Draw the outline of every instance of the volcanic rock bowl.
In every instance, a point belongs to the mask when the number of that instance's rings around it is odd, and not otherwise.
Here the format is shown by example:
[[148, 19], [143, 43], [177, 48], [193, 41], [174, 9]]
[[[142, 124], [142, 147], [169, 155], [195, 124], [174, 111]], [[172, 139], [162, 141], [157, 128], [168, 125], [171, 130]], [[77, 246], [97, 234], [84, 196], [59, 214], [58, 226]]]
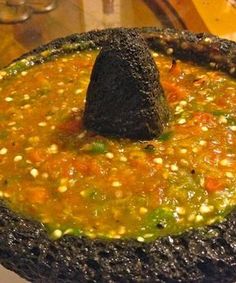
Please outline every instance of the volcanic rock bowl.
[[[147, 243], [140, 243], [134, 240], [111, 240], [91, 239], [84, 237], [64, 236], [58, 240], [54, 241], [49, 238], [43, 225], [14, 213], [1, 200], [0, 205], [0, 263], [6, 267], [32, 282], [143, 282], [236, 282], [236, 211], [231, 212], [225, 221], [219, 224], [212, 225], [198, 230], [192, 230], [179, 236], [169, 236]], [[137, 29], [142, 34], [151, 49], [169, 54], [184, 60], [191, 60], [207, 67], [221, 70], [236, 78], [236, 43], [206, 34], [195, 34], [185, 31], [165, 30], [154, 28]], [[40, 64], [66, 53], [72, 53], [78, 50], [94, 49], [106, 45], [111, 29], [100, 31], [96, 31], [80, 34], [75, 34], [68, 37], [56, 40], [46, 45], [42, 46], [23, 56], [17, 60], [30, 57], [35, 63]], [[44, 55], [47, 50], [51, 51], [49, 56]]]

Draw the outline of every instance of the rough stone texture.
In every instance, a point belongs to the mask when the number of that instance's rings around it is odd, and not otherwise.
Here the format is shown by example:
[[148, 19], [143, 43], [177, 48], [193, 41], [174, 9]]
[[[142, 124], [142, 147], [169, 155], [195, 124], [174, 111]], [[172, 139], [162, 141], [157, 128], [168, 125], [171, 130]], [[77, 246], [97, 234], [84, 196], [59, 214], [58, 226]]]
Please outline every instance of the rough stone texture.
[[[105, 241], [67, 236], [54, 242], [49, 239], [42, 225], [24, 218], [17, 215], [0, 202], [0, 263], [24, 277], [32, 282], [50, 283], [89, 282], [166, 282], [173, 283], [177, 282], [228, 283], [236, 282], [236, 209], [231, 213], [223, 223], [215, 225], [199, 230], [194, 230], [176, 237], [166, 237], [153, 242], [144, 244], [133, 241]], [[186, 58], [207, 66], [214, 60], [218, 63], [214, 68], [223, 70], [235, 77], [233, 70], [236, 65], [236, 43], [205, 34], [193, 34], [185, 31], [163, 30], [155, 28], [138, 29], [153, 49], [165, 52], [172, 47], [175, 58]], [[90, 41], [89, 47], [104, 46], [111, 30], [72, 35], [72, 36], [54, 41], [31, 52], [31, 56], [49, 48], [56, 49], [55, 56], [62, 53], [69, 52], [61, 49], [64, 44]], [[43, 62], [48, 59], [39, 55], [35, 60], [36, 64]], [[76, 49], [84, 49], [79, 45]], [[181, 48], [184, 42], [186, 48]], [[21, 58], [27, 58], [28, 53]], [[205, 38], [210, 38], [210, 42]]]
[[140, 36], [138, 32], [133, 30], [129, 31], [121, 29], [113, 32], [108, 39], [109, 44], [103, 47], [96, 59], [87, 93], [84, 116], [84, 123], [87, 129], [94, 131], [100, 134], [104, 135], [143, 140], [151, 139], [158, 136], [163, 132], [164, 126], [168, 122], [169, 113], [167, 104], [159, 78], [159, 72], [144, 39]]
[[188, 232], [180, 236], [163, 238], [151, 243], [144, 244], [133, 241], [123, 241], [119, 240], [109, 241], [96, 240], [67, 236], [57, 241], [50, 241], [42, 225], [17, 216], [1, 203], [0, 208], [0, 263], [24, 277], [32, 282], [51, 282], [55, 283], [84, 282], [178, 282], [205, 282], [220, 283], [235, 282], [236, 278], [236, 212], [232, 213], [225, 222], [201, 230]]
[[[160, 51], [166, 53], [170, 53], [170, 47], [173, 51], [172, 56], [177, 59], [190, 60], [212, 69], [221, 70], [230, 74], [231, 76], [236, 77], [236, 42], [220, 38], [211, 34], [203, 33], [192, 33], [188, 31], [180, 31], [172, 29], [161, 29], [154, 27], [146, 27], [144, 28], [138, 28], [132, 29], [141, 33], [141, 34], [145, 39], [150, 48], [156, 51]], [[22, 55], [20, 59], [26, 58], [30, 55], [39, 54], [49, 48], [51, 49], [55, 49], [55, 56], [70, 52], [74, 52], [76, 50], [82, 50], [85, 48], [90, 48], [103, 47], [108, 43], [108, 39], [111, 33], [115, 29], [106, 29], [99, 31], [93, 31], [86, 33], [74, 34], [64, 38], [57, 39], [45, 45], [39, 47], [26, 54]], [[61, 48], [66, 44], [72, 44], [75, 43], [80, 43], [78, 47], [70, 50]], [[36, 63], [43, 63], [48, 59], [40, 55], [36, 60]], [[213, 65], [209, 66], [211, 62]]]
[[175, 58], [186, 60], [190, 60], [196, 62], [201, 65], [205, 65], [212, 69], [221, 70], [230, 74], [231, 76], [236, 77], [236, 42], [224, 39], [205, 33], [192, 33], [188, 31], [177, 31], [172, 29], [168, 29], [164, 30], [158, 32], [155, 28], [147, 28], [144, 33], [144, 37], [145, 37], [150, 47], [159, 51], [169, 54], [171, 53]]

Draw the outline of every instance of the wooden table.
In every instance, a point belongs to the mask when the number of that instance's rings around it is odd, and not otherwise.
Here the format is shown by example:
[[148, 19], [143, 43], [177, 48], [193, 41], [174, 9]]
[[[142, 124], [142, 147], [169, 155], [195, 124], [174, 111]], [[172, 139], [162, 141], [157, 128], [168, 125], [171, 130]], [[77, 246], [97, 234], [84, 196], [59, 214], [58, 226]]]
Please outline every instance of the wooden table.
[[[30, 19], [23, 23], [11, 25], [0, 25], [0, 68], [10, 63], [11, 61], [29, 50], [56, 38], [65, 36], [74, 33], [83, 32], [88, 30], [122, 26], [129, 27], [154, 26], [163, 27], [172, 27], [180, 29], [189, 29], [196, 32], [210, 32], [220, 36], [236, 40], [236, 5], [235, 0], [220, 0], [214, 1], [192, 0], [109, 0], [58, 0], [58, 7], [49, 13], [33, 15]], [[20, 279], [13, 274], [5, 270], [0, 267], [0, 283], [22, 283], [27, 281]]]

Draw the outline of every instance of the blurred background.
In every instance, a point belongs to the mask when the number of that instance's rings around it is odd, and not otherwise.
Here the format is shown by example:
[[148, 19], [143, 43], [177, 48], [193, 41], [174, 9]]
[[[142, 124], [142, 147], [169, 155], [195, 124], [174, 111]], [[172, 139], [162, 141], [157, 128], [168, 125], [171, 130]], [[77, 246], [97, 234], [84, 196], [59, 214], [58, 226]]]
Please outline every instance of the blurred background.
[[[148, 26], [167, 27], [179, 29], [188, 29], [195, 32], [209, 32], [228, 39], [236, 40], [236, 0], [216, 0], [218, 1], [197, 0], [94, 0], [0, 0], [0, 69], [22, 54], [40, 45], [48, 42], [56, 38], [65, 36], [74, 33], [78, 33], [88, 31], [94, 29], [101, 29], [111, 27], [137, 27]], [[0, 283], [21, 283], [26, 282], [14, 274], [1, 267], [0, 268]], [[14, 16], [20, 17], [21, 22], [13, 23], [9, 23]]]
[[[188, 29], [197, 32], [210, 32], [229, 39], [236, 39], [236, 0], [219, 0], [215, 1], [199, 0], [102, 0], [56, 0], [56, 9], [43, 13], [33, 13], [28, 19], [23, 22], [14, 24], [0, 24], [0, 67], [7, 65], [15, 58], [27, 51], [53, 39], [74, 33], [88, 31], [94, 29], [123, 26], [128, 27], [156, 26], [161, 27], [170, 27], [180, 29]], [[34, 5], [40, 2], [49, 2], [52, 0], [7, 0], [14, 4], [15, 2], [26, 3], [25, 5]], [[0, 5], [6, 1], [0, 0]], [[0, 6], [0, 19], [2, 9]]]

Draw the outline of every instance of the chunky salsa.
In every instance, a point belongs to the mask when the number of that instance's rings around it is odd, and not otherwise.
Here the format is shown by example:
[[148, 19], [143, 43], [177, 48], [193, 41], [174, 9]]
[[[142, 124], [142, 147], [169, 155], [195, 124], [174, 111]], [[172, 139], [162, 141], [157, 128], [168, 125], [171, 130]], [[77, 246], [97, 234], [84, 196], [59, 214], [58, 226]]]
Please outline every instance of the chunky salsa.
[[161, 80], [171, 111], [171, 119], [164, 132], [158, 139], [145, 142], [138, 142], [122, 139], [106, 138], [87, 131], [83, 126], [82, 118], [87, 86], [97, 51], [84, 51], [60, 57], [46, 63], [33, 66], [25, 70], [21, 68], [22, 62], [26, 65], [31, 65], [30, 59], [19, 61], [0, 73], [0, 198], [4, 199], [12, 209], [23, 215], [42, 222], [48, 230], [51, 237], [55, 239], [67, 234], [116, 239], [123, 238], [135, 238], [140, 242], [152, 240], [160, 236], [180, 233], [188, 229], [208, 225], [223, 219], [228, 212], [232, 210], [236, 202], [236, 81], [225, 74], [200, 67], [189, 62], [185, 63], [157, 53], [152, 53], [160, 70]]

